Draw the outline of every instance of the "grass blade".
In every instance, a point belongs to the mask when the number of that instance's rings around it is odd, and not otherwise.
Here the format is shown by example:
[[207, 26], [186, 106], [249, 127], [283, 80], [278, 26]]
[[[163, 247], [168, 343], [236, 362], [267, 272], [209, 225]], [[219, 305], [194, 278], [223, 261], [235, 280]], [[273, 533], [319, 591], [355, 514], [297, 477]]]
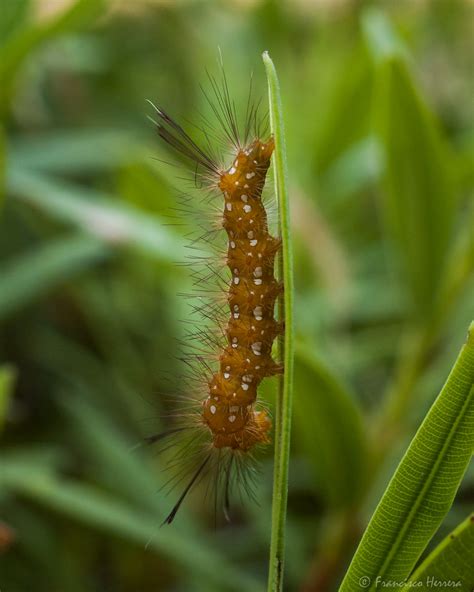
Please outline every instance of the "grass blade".
[[0, 368], [0, 434], [6, 421], [9, 404], [13, 393], [16, 377], [16, 371], [12, 366], [6, 365], [2, 365]]
[[55, 219], [74, 224], [87, 233], [109, 244], [133, 246], [151, 255], [163, 263], [174, 263], [179, 258], [184, 259], [186, 254], [179, 235], [164, 225], [159, 223], [158, 219], [131, 206], [120, 203], [112, 197], [99, 191], [63, 181], [55, 177], [11, 166], [7, 181], [9, 191], [18, 199], [39, 208]]
[[365, 590], [374, 591], [382, 581], [403, 582], [409, 575], [420, 555], [448, 512], [465, 471], [471, 458], [474, 446], [474, 321], [470, 327], [467, 340], [442, 390], [416, 434], [390, 482], [369, 524], [354, 557], [341, 587], [341, 592], [350, 592], [360, 588], [361, 582], [367, 583]]
[[293, 266], [290, 230], [288, 189], [287, 184], [286, 155], [282, 110], [278, 79], [274, 65], [269, 55], [265, 51], [263, 58], [268, 81], [270, 123], [275, 142], [274, 164], [275, 182], [280, 220], [280, 229], [282, 241], [281, 274], [285, 287], [282, 316], [285, 322], [285, 332], [282, 349], [285, 371], [280, 383], [276, 412], [274, 481], [273, 488], [272, 527], [269, 569], [268, 591], [283, 590], [283, 576], [285, 541], [285, 531], [289, 461], [293, 373], [294, 341], [293, 310]]
[[22, 307], [37, 300], [49, 290], [77, 274], [104, 260], [108, 255], [108, 250], [106, 246], [89, 236], [79, 235], [58, 239], [16, 258], [0, 267], [0, 319], [4, 319]]
[[218, 586], [218, 590], [261, 592], [261, 584], [253, 578], [243, 573], [230, 562], [208, 546], [202, 539], [197, 544], [188, 536], [172, 529], [159, 529], [158, 516], [146, 511], [142, 511], [110, 494], [90, 485], [72, 480], [58, 478], [52, 471], [47, 471], [32, 462], [13, 460], [4, 457], [0, 478], [0, 484], [5, 490], [12, 492], [94, 529], [123, 539], [161, 554], [190, 572], [204, 577], [209, 584]]

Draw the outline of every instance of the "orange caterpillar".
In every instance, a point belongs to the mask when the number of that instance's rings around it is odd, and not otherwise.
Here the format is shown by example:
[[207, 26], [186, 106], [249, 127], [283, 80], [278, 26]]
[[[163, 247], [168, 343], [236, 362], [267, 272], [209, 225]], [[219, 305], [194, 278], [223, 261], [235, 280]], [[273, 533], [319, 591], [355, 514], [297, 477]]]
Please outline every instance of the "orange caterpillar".
[[247, 147], [239, 151], [231, 167], [220, 175], [219, 186], [224, 195], [225, 201], [223, 224], [228, 236], [227, 264], [233, 276], [227, 297], [231, 315], [226, 328], [227, 343], [220, 357], [220, 369], [209, 382], [209, 395], [203, 404], [203, 420], [212, 434], [215, 448], [229, 447], [246, 451], [258, 443], [268, 443], [271, 424], [266, 411], [254, 411], [258, 386], [262, 379], [280, 372], [282, 368], [270, 357], [274, 338], [283, 331], [281, 325], [274, 318], [274, 303], [281, 290], [281, 285], [274, 277], [274, 260], [281, 242], [269, 235], [266, 212], [261, 199], [261, 195], [273, 148], [273, 140], [264, 143], [257, 139]]
[[[274, 319], [275, 301], [282, 292], [282, 284], [274, 278], [274, 262], [281, 245], [280, 239], [272, 237], [269, 233], [266, 211], [262, 201], [262, 193], [274, 146], [273, 137], [264, 142], [257, 137], [248, 142], [249, 120], [257, 114], [252, 108], [247, 120], [245, 143], [240, 140], [234, 114], [225, 83], [222, 90], [213, 83], [218, 107], [212, 105], [227, 138], [233, 142], [233, 155], [231, 167], [224, 169], [205, 151], [192, 140], [185, 131], [161, 109], [154, 107], [159, 117], [157, 124], [160, 137], [203, 170], [203, 177], [211, 189], [219, 189], [224, 198], [221, 226], [227, 233], [226, 263], [231, 273], [230, 284], [226, 293], [227, 319], [222, 329], [225, 339], [217, 353], [218, 370], [207, 373], [206, 386], [207, 396], [197, 405], [191, 440], [204, 441], [204, 454], [200, 461], [192, 460], [194, 474], [174, 508], [165, 521], [170, 524], [187, 493], [210, 466], [212, 455], [217, 454], [217, 468], [225, 477], [225, 501], [227, 507], [231, 478], [231, 468], [258, 444], [267, 444], [270, 440], [271, 423], [267, 410], [257, 407], [257, 389], [263, 378], [282, 373], [282, 366], [273, 360], [271, 353], [274, 338], [283, 333], [283, 324]], [[150, 439], [154, 441], [166, 435], [192, 428], [185, 426]], [[221, 452], [229, 454], [226, 467], [221, 471]], [[236, 479], [246, 479], [242, 469], [238, 467]], [[223, 478], [218, 474], [217, 481]]]

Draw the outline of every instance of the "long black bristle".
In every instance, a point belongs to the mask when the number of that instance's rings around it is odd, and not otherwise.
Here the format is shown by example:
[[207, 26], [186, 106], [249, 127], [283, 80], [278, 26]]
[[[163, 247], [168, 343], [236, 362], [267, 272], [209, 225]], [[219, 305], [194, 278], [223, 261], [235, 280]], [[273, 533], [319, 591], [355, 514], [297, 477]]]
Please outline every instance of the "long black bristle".
[[175, 505], [171, 511], [161, 525], [162, 526], [165, 524], [171, 524], [173, 521], [179, 509], [185, 498], [204, 469], [211, 457], [209, 454], [204, 461], [197, 470], [194, 474], [192, 478], [185, 488], [183, 492]]
[[172, 147], [184, 156], [212, 173], [218, 173], [219, 169], [216, 162], [201, 148], [198, 146], [179, 124], [174, 121], [166, 112], [149, 101], [155, 110], [159, 117], [159, 121], [156, 123], [159, 136]]

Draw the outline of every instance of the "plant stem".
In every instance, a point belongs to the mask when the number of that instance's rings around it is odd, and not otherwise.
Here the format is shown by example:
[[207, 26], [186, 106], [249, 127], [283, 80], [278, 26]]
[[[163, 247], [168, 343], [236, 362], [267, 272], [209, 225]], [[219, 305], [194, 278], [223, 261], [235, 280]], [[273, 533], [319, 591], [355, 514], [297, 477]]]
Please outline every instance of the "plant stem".
[[285, 324], [282, 352], [284, 364], [284, 374], [280, 381], [276, 412], [274, 473], [272, 515], [272, 527], [269, 566], [268, 592], [280, 592], [283, 588], [283, 578], [285, 543], [285, 529], [288, 486], [293, 370], [294, 344], [293, 306], [293, 266], [290, 227], [285, 140], [279, 83], [274, 65], [267, 52], [263, 52], [263, 59], [267, 75], [269, 98], [270, 123], [275, 142], [274, 163], [275, 183], [280, 221], [280, 230], [282, 242], [281, 268], [284, 285], [283, 316]]

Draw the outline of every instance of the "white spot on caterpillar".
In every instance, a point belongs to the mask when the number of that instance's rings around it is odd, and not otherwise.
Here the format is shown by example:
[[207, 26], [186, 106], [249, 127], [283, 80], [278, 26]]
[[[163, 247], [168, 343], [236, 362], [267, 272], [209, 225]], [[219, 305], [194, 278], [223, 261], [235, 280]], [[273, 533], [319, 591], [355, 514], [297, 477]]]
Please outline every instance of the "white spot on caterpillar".
[[251, 179], [255, 176], [255, 172], [249, 172], [251, 173], [247, 173], [246, 176], [247, 179]]
[[226, 371], [223, 375], [226, 380], [230, 378], [230, 374], [227, 372]]
[[236, 277], [234, 279], [234, 284], [237, 285], [239, 284], [240, 280], [240, 278]]
[[228, 418], [229, 422], [233, 423], [235, 421], [236, 417], [235, 415], [229, 415], [230, 416]]
[[261, 355], [261, 350], [262, 342], [256, 342], [251, 345], [251, 348], [254, 354], [258, 356]]
[[235, 185], [238, 186], [239, 185], [239, 181], [235, 181]]
[[240, 315], [239, 313], [234, 313], [233, 316], [234, 319], [238, 319]]
[[232, 205], [229, 201], [228, 203], [227, 201], [226, 206], [227, 211], [231, 211], [232, 209]]
[[246, 204], [243, 208], [246, 213], [249, 213], [251, 210], [252, 209], [250, 205]]
[[213, 399], [217, 401], [219, 400], [219, 396], [214, 396]]
[[244, 375], [243, 377], [242, 375], [242, 380], [247, 383], [248, 383], [252, 382], [253, 378], [253, 375]]
[[255, 285], [262, 285], [262, 279], [255, 279], [254, 282]]
[[210, 410], [211, 414], [215, 414], [217, 409], [215, 405], [211, 405], [210, 408]]
[[244, 188], [246, 189], [250, 187], [249, 186], [248, 184], [244, 184]]
[[241, 200], [244, 202], [247, 202], [248, 200], [248, 196], [246, 194], [242, 194], [241, 196]]
[[262, 267], [259, 266], [255, 268], [253, 275], [256, 277], [261, 277], [263, 273]]
[[233, 272], [234, 272], [235, 275], [238, 275], [239, 274], [239, 270], [238, 268], [234, 268]]
[[[254, 239], [250, 241], [250, 245], [252, 246], [256, 246], [258, 242], [257, 239]], [[260, 259], [261, 258], [261, 254], [259, 254]]]
[[233, 241], [230, 241], [230, 245], [232, 249], [235, 249], [236, 245], [237, 244]]
[[240, 164], [239, 163], [238, 157], [234, 162], [234, 166], [236, 167]]
[[249, 385], [244, 383], [243, 384], [242, 382], [241, 387], [244, 391], [247, 391], [249, 389]]
[[254, 235], [254, 233], [251, 229], [251, 231], [248, 231], [247, 236], [249, 239], [253, 239]]
[[256, 306], [253, 311], [255, 319], [259, 321], [262, 320], [262, 306]]
[[235, 174], [236, 170], [236, 169], [237, 168], [233, 167], [229, 169], [228, 174], [231, 175]]

